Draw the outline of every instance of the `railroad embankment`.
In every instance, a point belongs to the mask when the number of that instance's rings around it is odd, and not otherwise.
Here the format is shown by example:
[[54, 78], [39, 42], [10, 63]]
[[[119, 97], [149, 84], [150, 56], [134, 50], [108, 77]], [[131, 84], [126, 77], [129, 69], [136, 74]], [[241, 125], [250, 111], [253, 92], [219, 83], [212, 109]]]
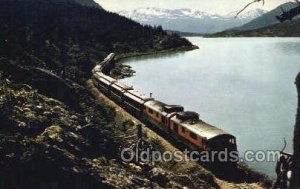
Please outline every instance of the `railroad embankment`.
[[[235, 189], [242, 188], [256, 189], [261, 188], [268, 188], [271, 184], [267, 181], [265, 184], [264, 178], [257, 175], [250, 171], [248, 172], [241, 166], [236, 172], [236, 176], [229, 178], [223, 178], [216, 176], [213, 172], [196, 162], [191, 161], [187, 159], [187, 161], [177, 162], [173, 161], [169, 162], [159, 162], [154, 165], [141, 163], [137, 162], [139, 167], [150, 166], [156, 170], [162, 171], [168, 179], [164, 179], [163, 183], [168, 180], [189, 188], [231, 188]], [[104, 95], [95, 87], [92, 81], [87, 81], [87, 89], [90, 90], [97, 100], [103, 102], [112, 108], [116, 110], [116, 118], [115, 127], [112, 128], [113, 133], [119, 133], [118, 138], [122, 141], [124, 146], [133, 146], [137, 141], [137, 125], [143, 125], [143, 136], [145, 141], [149, 144], [155, 144], [153, 146], [162, 153], [167, 151], [171, 152], [180, 151], [177, 147], [164, 138], [160, 136], [146, 125], [142, 123]], [[123, 122], [129, 123], [126, 128], [126, 132], [123, 131]], [[180, 155], [184, 155], [182, 152]]]
[[[182, 165], [182, 167], [188, 167], [192, 166], [201, 173], [205, 175], [206, 179], [210, 178], [211, 184], [213, 180], [219, 184], [223, 184], [227, 182], [216, 178], [219, 178], [236, 183], [240, 183], [245, 182], [244, 186], [254, 186], [248, 183], [260, 183], [261, 186], [270, 187], [270, 182], [267, 177], [264, 176], [249, 169], [244, 165], [240, 165], [235, 169], [227, 170], [229, 169], [223, 169], [219, 167], [215, 167], [214, 165], [207, 165], [203, 166], [195, 162], [187, 161], [182, 162], [173, 162], [172, 161], [173, 165], [168, 165], [168, 162], [159, 162], [163, 165], [167, 167], [172, 167], [176, 164], [178, 165]], [[157, 131], [149, 125], [143, 125], [141, 122], [130, 115], [123, 109], [113, 102], [107, 98], [93, 85], [92, 81], [88, 82], [89, 89], [93, 91], [92, 93], [107, 104], [117, 110], [116, 120], [119, 121], [120, 117], [123, 122], [125, 117], [125, 121], [131, 120], [133, 121], [131, 125], [129, 125], [129, 130], [136, 130], [137, 125], [142, 124], [145, 132], [146, 139], [151, 141], [150, 144], [154, 143], [160, 145], [156, 145], [160, 150], [173, 152], [177, 150], [179, 151], [177, 147], [181, 148], [172, 142], [172, 144], [168, 142], [170, 138], [164, 134], [160, 136], [161, 133], [157, 133]], [[93, 71], [97, 71], [106, 70], [112, 68], [112, 65], [115, 65], [116, 56], [112, 52], [101, 64], [101, 66], [97, 66]], [[127, 144], [130, 146], [134, 145], [134, 142], [137, 142], [137, 137], [132, 137], [136, 140], [130, 140], [131, 144]], [[126, 142], [127, 137], [121, 140]], [[122, 130], [122, 124], [119, 124], [120, 126]], [[239, 184], [235, 185], [239, 187]], [[160, 137], [163, 136], [164, 138]]]

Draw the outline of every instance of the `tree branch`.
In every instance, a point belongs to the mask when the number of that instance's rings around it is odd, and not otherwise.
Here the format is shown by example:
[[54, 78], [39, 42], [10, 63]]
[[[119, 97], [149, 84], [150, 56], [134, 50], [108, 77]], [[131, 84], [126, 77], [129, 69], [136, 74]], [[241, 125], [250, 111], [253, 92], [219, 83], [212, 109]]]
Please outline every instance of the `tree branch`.
[[[265, 0], [253, 0], [253, 1], [249, 3], [238, 12], [235, 17], [238, 17], [239, 13], [240, 14], [245, 10], [251, 5], [255, 3], [261, 2], [262, 1], [264, 6], [265, 2]], [[294, 0], [299, 4], [300, 4], [300, 1], [298, 0]]]
[[242, 9], [237, 13], [235, 17], [238, 17], [239, 13], [240, 14], [245, 10], [251, 5], [255, 3], [260, 2], [262, 1], [264, 6], [265, 0], [253, 0], [253, 1], [249, 3]]

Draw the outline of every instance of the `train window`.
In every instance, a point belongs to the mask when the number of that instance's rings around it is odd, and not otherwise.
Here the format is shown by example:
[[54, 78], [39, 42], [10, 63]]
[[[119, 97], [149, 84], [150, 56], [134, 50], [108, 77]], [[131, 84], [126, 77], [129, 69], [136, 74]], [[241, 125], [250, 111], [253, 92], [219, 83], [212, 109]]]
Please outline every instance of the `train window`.
[[191, 132], [190, 133], [190, 137], [193, 139], [197, 140], [197, 135]]
[[174, 131], [178, 132], [178, 125], [174, 123], [173, 126]]
[[152, 109], [149, 109], [149, 113], [152, 114], [154, 113]]
[[165, 123], [165, 118], [163, 116], [161, 119], [162, 123]]
[[183, 127], [181, 127], [181, 129], [182, 133], [186, 133], [186, 129]]
[[156, 117], [159, 118], [159, 113], [156, 112]]

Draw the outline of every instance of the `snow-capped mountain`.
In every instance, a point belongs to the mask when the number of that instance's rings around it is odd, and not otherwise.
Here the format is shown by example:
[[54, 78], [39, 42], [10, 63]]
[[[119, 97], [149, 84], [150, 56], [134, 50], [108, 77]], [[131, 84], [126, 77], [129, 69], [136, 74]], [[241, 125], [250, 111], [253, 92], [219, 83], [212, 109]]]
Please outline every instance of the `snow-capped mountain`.
[[232, 13], [224, 15], [213, 14], [197, 10], [185, 9], [178, 9], [170, 10], [172, 9], [154, 8], [142, 8], [129, 11], [122, 11], [118, 14], [125, 16], [143, 24], [156, 25], [161, 25], [164, 29], [184, 32], [199, 33], [213, 33], [222, 31], [231, 28], [240, 26], [260, 16], [267, 12], [261, 9], [257, 9], [246, 12], [239, 16], [240, 17], [235, 18], [236, 13]]
[[[241, 19], [248, 19], [252, 20], [263, 15], [264, 14], [268, 12], [268, 11], [261, 9], [257, 8], [259, 9], [248, 10], [250, 11], [245, 11], [238, 15], [238, 18]], [[225, 15], [225, 17], [230, 18], [235, 18], [236, 15], [238, 11], [235, 11]]]
[[252, 30], [261, 28], [279, 23], [280, 23], [279, 20], [276, 19], [276, 16], [282, 14], [282, 9], [285, 10], [289, 10], [298, 6], [300, 4], [292, 2], [287, 2], [289, 3], [285, 3], [279, 6], [265, 14], [252, 20], [244, 25], [240, 27], [236, 28], [233, 29], [238, 30], [243, 30], [241, 31], [248, 30]]

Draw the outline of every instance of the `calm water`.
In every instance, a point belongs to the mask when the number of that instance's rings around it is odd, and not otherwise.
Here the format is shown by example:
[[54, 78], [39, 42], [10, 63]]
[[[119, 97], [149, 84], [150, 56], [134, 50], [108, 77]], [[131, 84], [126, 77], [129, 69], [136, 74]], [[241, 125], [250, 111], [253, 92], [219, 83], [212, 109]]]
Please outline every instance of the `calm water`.
[[[146, 56], [126, 60], [127, 64], [131, 66], [137, 72], [135, 77], [125, 79], [122, 81], [133, 86], [146, 94], [152, 92], [155, 98], [170, 104], [181, 104], [188, 110], [199, 112], [202, 119], [226, 131], [231, 133], [237, 137], [239, 151], [243, 154], [247, 150], [281, 150], [283, 144], [282, 140], [285, 136], [289, 143], [286, 151], [292, 152], [292, 136], [295, 119], [297, 100], [297, 95], [294, 83], [295, 78], [300, 69], [300, 38], [228, 38], [208, 39], [198, 37], [188, 38], [201, 49], [188, 52]], [[275, 162], [253, 162], [248, 164], [255, 169], [273, 177]]]

